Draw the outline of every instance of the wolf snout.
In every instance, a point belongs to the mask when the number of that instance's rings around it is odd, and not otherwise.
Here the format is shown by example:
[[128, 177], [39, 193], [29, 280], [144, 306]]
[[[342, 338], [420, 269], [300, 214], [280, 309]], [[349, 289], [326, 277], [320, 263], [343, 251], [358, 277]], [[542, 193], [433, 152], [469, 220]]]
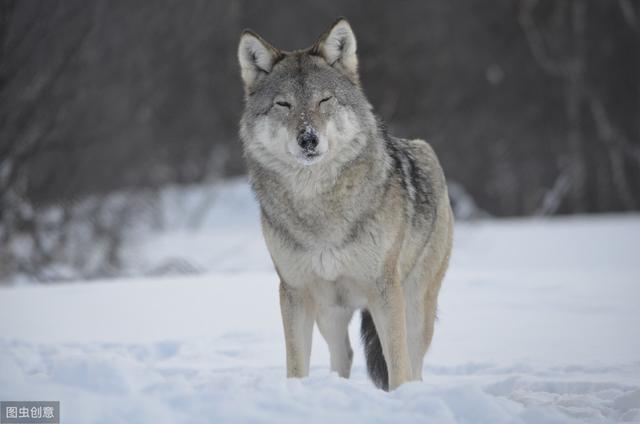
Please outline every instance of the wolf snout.
[[319, 141], [317, 135], [313, 132], [307, 131], [303, 131], [298, 134], [297, 141], [298, 145], [305, 151], [310, 152], [314, 151], [318, 145]]

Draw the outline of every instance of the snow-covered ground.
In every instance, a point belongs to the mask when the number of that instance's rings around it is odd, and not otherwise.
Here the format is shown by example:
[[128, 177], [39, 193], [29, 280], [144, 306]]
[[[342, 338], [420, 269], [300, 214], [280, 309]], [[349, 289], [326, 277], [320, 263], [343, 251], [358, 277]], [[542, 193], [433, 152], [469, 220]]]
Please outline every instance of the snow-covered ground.
[[237, 182], [212, 189], [167, 190], [161, 201], [167, 224], [163, 232], [138, 232], [127, 245], [127, 265], [130, 269], [187, 271], [193, 274], [39, 286], [26, 284], [0, 289], [0, 400], [61, 400], [62, 423], [121, 423], [314, 422], [553, 423], [582, 422], [640, 422], [640, 215], [618, 215], [537, 220], [488, 220], [457, 224], [453, 261], [442, 290], [435, 339], [425, 362], [424, 381], [407, 384], [391, 394], [376, 390], [367, 379], [358, 334], [359, 316], [354, 319], [350, 330], [355, 352], [353, 376], [348, 381], [328, 372], [328, 350], [317, 331], [314, 337], [311, 378], [287, 381], [284, 377], [284, 346], [277, 300], [277, 281], [259, 231], [257, 207], [245, 183]]

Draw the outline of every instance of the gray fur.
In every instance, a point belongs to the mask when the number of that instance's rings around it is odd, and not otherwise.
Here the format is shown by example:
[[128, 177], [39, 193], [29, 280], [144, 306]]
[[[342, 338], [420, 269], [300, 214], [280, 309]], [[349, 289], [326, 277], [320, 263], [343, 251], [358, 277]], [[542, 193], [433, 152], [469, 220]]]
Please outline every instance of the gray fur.
[[[251, 32], [244, 33], [238, 50], [245, 86], [245, 110], [240, 123], [240, 132], [253, 189], [261, 205], [263, 232], [281, 281], [281, 305], [287, 345], [287, 368], [290, 378], [307, 375], [312, 322], [316, 321], [330, 348], [333, 369], [347, 378], [351, 363], [351, 349], [346, 328], [354, 310], [368, 308], [362, 330], [368, 354], [368, 370], [388, 370], [388, 381], [383, 381], [375, 374], [379, 386], [393, 389], [406, 380], [421, 379], [422, 361], [431, 339], [438, 293], [451, 250], [452, 219], [444, 176], [433, 150], [423, 140], [405, 140], [389, 136], [374, 115], [359, 83], [357, 72], [356, 41], [346, 20], [338, 20], [311, 48], [293, 52], [279, 51]], [[320, 141], [313, 151], [299, 142], [301, 137], [311, 134]]]

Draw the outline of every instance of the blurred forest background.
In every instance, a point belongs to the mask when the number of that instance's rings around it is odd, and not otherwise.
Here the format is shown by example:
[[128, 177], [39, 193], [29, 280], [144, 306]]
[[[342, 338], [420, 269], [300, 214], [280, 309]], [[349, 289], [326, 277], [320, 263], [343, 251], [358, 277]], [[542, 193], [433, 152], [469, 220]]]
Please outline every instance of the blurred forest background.
[[337, 16], [347, 16], [358, 38], [362, 84], [373, 106], [395, 136], [426, 138], [437, 151], [450, 182], [453, 200], [464, 198], [492, 216], [545, 215], [639, 210], [640, 204], [640, 2], [636, 0], [445, 0], [388, 2], [357, 0], [273, 1], [158, 0], [151, 2], [84, 0], [0, 0], [0, 267], [9, 272], [37, 273], [41, 264], [54, 261], [69, 237], [70, 225], [83, 219], [89, 221], [87, 240], [104, 240], [104, 260], [112, 268], [118, 265], [118, 248], [126, 223], [141, 210], [152, 208], [156, 191], [167, 185], [211, 182], [245, 173], [236, 127], [243, 101], [236, 54], [240, 30], [250, 27], [285, 51], [309, 46]]

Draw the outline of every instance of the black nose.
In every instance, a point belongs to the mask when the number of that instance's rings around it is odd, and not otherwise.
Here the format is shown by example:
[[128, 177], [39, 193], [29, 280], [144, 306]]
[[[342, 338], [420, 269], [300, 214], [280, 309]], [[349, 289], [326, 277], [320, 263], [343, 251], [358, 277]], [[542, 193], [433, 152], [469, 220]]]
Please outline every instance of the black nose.
[[299, 134], [297, 140], [299, 146], [303, 149], [307, 151], [312, 151], [317, 147], [318, 143], [318, 139], [314, 132], [304, 131]]

